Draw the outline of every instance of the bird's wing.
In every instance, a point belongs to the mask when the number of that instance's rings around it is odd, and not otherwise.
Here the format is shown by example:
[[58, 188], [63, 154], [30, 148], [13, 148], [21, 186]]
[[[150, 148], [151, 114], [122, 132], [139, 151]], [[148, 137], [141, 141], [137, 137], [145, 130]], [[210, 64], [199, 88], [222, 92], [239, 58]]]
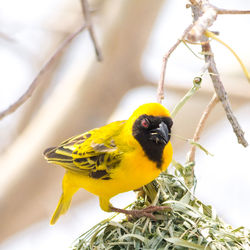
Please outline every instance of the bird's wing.
[[69, 139], [61, 143], [58, 147], [50, 148], [45, 150], [44, 154], [46, 158], [50, 163], [54, 163], [62, 166], [68, 170], [90, 176], [90, 177], [98, 179], [100, 178], [106, 180], [110, 179], [110, 172], [120, 163], [123, 152], [118, 148], [115, 139], [120, 132], [125, 122], [126, 121], [117, 121], [119, 122], [114, 122], [100, 128], [91, 130], [87, 132], [77, 136], [72, 137]]

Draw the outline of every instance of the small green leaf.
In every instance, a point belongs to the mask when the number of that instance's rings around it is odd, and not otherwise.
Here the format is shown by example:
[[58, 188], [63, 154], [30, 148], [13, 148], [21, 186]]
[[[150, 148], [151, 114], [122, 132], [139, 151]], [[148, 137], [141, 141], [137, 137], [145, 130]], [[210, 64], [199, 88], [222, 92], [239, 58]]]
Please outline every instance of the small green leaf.
[[207, 154], [207, 155], [214, 156], [213, 154], [212, 154], [200, 144], [199, 143], [192, 140], [189, 140], [189, 143], [196, 146]]
[[[165, 240], [174, 244], [175, 245], [186, 247], [193, 249], [204, 250], [205, 248], [205, 247], [191, 242], [181, 239], [177, 238], [165, 238]], [[209, 247], [206, 248], [208, 250], [211, 248]]]
[[140, 235], [136, 234], [126, 234], [122, 236], [122, 238], [121, 236], [119, 240], [122, 241], [127, 238], [135, 238], [139, 240], [144, 243], [148, 240], [144, 237]]

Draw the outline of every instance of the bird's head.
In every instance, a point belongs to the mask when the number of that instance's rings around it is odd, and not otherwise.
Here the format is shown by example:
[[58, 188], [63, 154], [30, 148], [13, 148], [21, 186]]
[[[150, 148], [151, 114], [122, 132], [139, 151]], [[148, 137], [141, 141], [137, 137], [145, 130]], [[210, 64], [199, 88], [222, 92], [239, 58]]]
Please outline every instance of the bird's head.
[[137, 141], [141, 144], [156, 145], [158, 144], [162, 146], [166, 145], [169, 142], [170, 138], [170, 134], [171, 130], [172, 122], [171, 118], [163, 116], [156, 116], [148, 115], [144, 114], [144, 115], [139, 116], [134, 123], [132, 131], [132, 134]]
[[167, 145], [171, 148], [170, 141], [170, 137], [171, 129], [173, 122], [170, 116], [170, 113], [165, 107], [158, 103], [149, 103], [140, 106], [139, 108], [135, 110], [131, 117], [129, 118], [128, 123], [132, 132], [132, 136], [140, 145], [148, 158], [153, 161], [157, 162], [157, 165], [161, 165], [162, 161], [162, 156], [165, 146]]

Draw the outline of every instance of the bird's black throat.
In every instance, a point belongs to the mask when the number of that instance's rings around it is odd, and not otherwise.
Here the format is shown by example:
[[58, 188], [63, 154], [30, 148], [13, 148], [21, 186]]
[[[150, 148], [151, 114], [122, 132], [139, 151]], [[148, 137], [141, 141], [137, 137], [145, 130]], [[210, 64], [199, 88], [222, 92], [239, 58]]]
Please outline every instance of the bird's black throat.
[[[132, 133], [134, 137], [140, 144], [145, 154], [151, 161], [156, 162], [157, 166], [157, 168], [161, 168], [163, 161], [163, 151], [166, 145], [166, 142], [162, 140], [163, 141], [158, 141], [152, 140], [152, 131], [153, 131], [158, 127], [161, 122], [164, 122], [167, 126], [169, 134], [171, 132], [171, 128], [173, 123], [171, 118], [169, 117], [159, 117], [144, 115], [142, 115], [134, 122], [133, 126]], [[147, 129], [141, 126], [141, 121], [146, 118], [150, 121], [150, 125]], [[168, 142], [170, 138], [170, 134], [168, 137]]]

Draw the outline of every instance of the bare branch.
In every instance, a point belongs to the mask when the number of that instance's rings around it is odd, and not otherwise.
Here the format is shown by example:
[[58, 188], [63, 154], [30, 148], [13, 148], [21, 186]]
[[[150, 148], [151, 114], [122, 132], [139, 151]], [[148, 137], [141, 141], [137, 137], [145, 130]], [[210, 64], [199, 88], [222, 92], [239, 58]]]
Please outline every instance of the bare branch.
[[188, 35], [190, 39], [198, 39], [202, 42], [207, 42], [206, 44], [202, 43], [202, 50], [205, 56], [205, 61], [209, 63], [208, 71], [210, 74], [211, 79], [213, 83], [215, 91], [219, 99], [222, 103], [224, 109], [226, 113], [228, 119], [231, 124], [236, 135], [239, 143], [246, 147], [248, 144], [244, 137], [244, 133], [241, 128], [237, 120], [232, 111], [228, 97], [220, 78], [214, 59], [214, 56], [211, 49], [208, 39], [204, 34], [207, 28], [212, 25], [215, 20], [216, 20], [218, 8], [215, 7], [209, 4], [208, 0], [201, 0], [198, 6], [191, 6], [193, 12], [194, 22], [195, 25]]
[[[217, 13], [216, 8], [212, 6], [209, 4], [203, 4], [201, 8], [203, 9], [198, 9], [199, 11], [198, 16], [196, 12], [196, 15], [195, 15], [197, 19], [194, 23], [194, 25], [193, 27], [187, 35], [187, 39], [191, 41], [191, 42], [195, 42], [200, 41], [204, 33], [207, 29], [209, 27], [213, 24], [217, 17]], [[197, 13], [197, 7], [195, 6], [196, 7], [191, 6], [193, 11], [195, 11], [195, 8]]]
[[216, 8], [217, 12], [217, 14], [250, 14], [250, 10], [231, 10]]
[[94, 31], [93, 30], [89, 6], [87, 0], [81, 0], [82, 7], [83, 13], [85, 17], [85, 25], [81, 26], [76, 32], [72, 34], [67, 38], [65, 40], [57, 49], [51, 57], [45, 64], [40, 71], [24, 94], [15, 102], [11, 105], [5, 110], [1, 112], [0, 113], [0, 120], [4, 118], [6, 116], [12, 113], [17, 109], [32, 95], [34, 91], [40, 83], [40, 81], [43, 76], [47, 71], [55, 60], [60, 54], [75, 37], [82, 31], [86, 28], [87, 28], [90, 34], [90, 36], [94, 45], [98, 61], [102, 61], [102, 55], [99, 47], [97, 44]]
[[189, 31], [192, 29], [193, 25], [193, 24], [187, 27], [184, 32], [180, 39], [179, 38], [176, 42], [165, 55], [163, 58], [162, 69], [159, 82], [158, 84], [157, 95], [157, 101], [160, 103], [162, 103], [162, 101], [164, 98], [164, 81], [165, 77], [166, 69], [167, 62], [169, 57], [172, 53], [178, 46], [182, 41]]
[[179, 38], [176, 42], [167, 53], [163, 58], [163, 60], [162, 69], [158, 86], [157, 95], [157, 101], [160, 103], [162, 103], [162, 101], [164, 98], [164, 82], [166, 69], [167, 61], [169, 57], [172, 53], [178, 46], [181, 42], [181, 41]]
[[245, 147], [249, 145], [244, 137], [244, 133], [232, 111], [230, 103], [226, 92], [222, 83], [214, 60], [214, 56], [211, 49], [211, 47], [209, 41], [206, 45], [202, 45], [202, 51], [204, 52], [205, 56], [205, 61], [210, 63], [209, 68], [208, 66], [208, 71], [210, 74], [211, 79], [213, 83], [215, 91], [218, 97], [221, 102], [226, 113], [228, 119], [232, 126], [233, 130], [239, 140], [237, 141]]
[[[200, 137], [201, 134], [204, 128], [204, 126], [206, 122], [208, 117], [212, 110], [219, 100], [216, 94], [215, 93], [205, 109], [197, 126], [193, 137], [193, 141], [195, 142], [199, 141]], [[197, 146], [193, 145], [192, 144], [191, 149], [188, 155], [188, 162], [193, 162], [195, 161], [195, 157], [196, 147]]]
[[197, 1], [195, 0], [189, 0], [192, 5], [198, 5]]
[[200, 41], [202, 37], [204, 32], [213, 24], [216, 19], [218, 14], [250, 14], [250, 10], [231, 10], [221, 9], [214, 6], [210, 4], [208, 0], [203, 0], [198, 3], [196, 2], [198, 1], [190, 0], [192, 6], [188, 5], [188, 7], [191, 7], [194, 14], [194, 18], [195, 24], [194, 26], [187, 35], [187, 39], [191, 41], [191, 42], [195, 42]]
[[34, 91], [42, 81], [41, 80], [44, 75], [48, 70], [54, 62], [55, 60], [63, 51], [77, 35], [83, 31], [86, 27], [86, 25], [82, 25], [77, 31], [67, 37], [63, 42], [52, 55], [49, 59], [44, 65], [38, 74], [32, 82], [29, 87], [23, 95], [15, 102], [11, 105], [5, 110], [1, 112], [0, 113], [0, 120], [4, 118], [6, 116], [12, 113], [18, 109], [33, 93]]
[[89, 7], [88, 2], [87, 0], [80, 0], [82, 8], [82, 11], [85, 18], [85, 23], [89, 32], [90, 36], [94, 46], [96, 55], [98, 61], [102, 61], [103, 59], [103, 58], [99, 45], [97, 44], [97, 40], [94, 32], [92, 23], [91, 16], [90, 12], [91, 12]]

